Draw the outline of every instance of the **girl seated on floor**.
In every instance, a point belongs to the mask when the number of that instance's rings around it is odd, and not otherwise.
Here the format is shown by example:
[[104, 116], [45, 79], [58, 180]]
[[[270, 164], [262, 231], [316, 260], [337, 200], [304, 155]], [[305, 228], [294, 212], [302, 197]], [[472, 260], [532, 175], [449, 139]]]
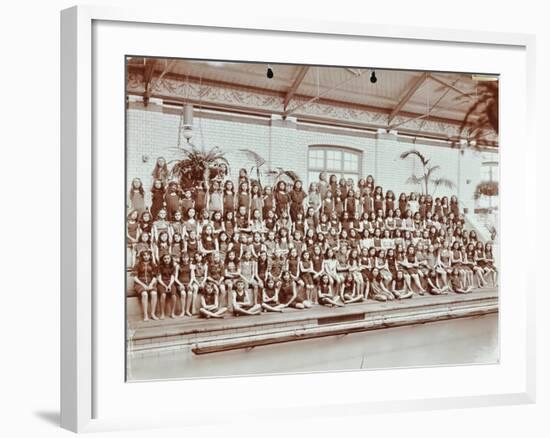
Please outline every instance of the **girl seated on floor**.
[[378, 301], [384, 302], [390, 300], [394, 300], [395, 298], [394, 294], [387, 289], [384, 285], [382, 276], [377, 268], [373, 268], [372, 271], [371, 294], [372, 298]]
[[407, 283], [405, 280], [404, 272], [400, 269], [396, 271], [395, 277], [392, 282], [392, 286], [391, 291], [397, 299], [403, 299], [410, 298], [413, 296], [413, 292], [407, 288]]
[[232, 293], [232, 302], [233, 312], [236, 316], [243, 315], [256, 315], [261, 313], [262, 309], [261, 304], [253, 304], [248, 288], [245, 281], [241, 278], [237, 278], [235, 285], [235, 289]]
[[352, 272], [348, 272], [345, 277], [345, 279], [341, 287], [341, 299], [344, 304], [349, 304], [363, 300], [363, 295], [358, 286], [355, 280]]
[[[437, 281], [438, 279], [438, 275], [436, 270], [435, 269], [431, 269], [428, 274], [426, 278], [426, 288], [428, 292], [429, 293], [433, 295], [438, 295], [445, 294], [447, 293], [446, 289], [440, 288]], [[447, 288], [447, 286], [443, 287]]]
[[199, 310], [200, 316], [207, 318], [223, 318], [223, 314], [227, 311], [227, 307], [219, 307], [219, 294], [216, 288], [212, 282], [207, 282], [201, 292], [200, 297], [200, 308]]
[[268, 311], [277, 312], [283, 312], [284, 305], [279, 303], [279, 289], [276, 284], [273, 278], [269, 277], [265, 282], [265, 286], [262, 290], [262, 300], [261, 304], [263, 309], [266, 313]]
[[334, 289], [330, 282], [329, 274], [323, 274], [321, 277], [320, 283], [317, 291], [318, 295], [318, 302], [319, 304], [332, 307], [332, 306], [336, 306], [341, 307], [345, 304], [341, 302], [338, 296], [333, 293]]
[[458, 269], [454, 268], [452, 272], [450, 280], [451, 286], [451, 290], [456, 293], [460, 293], [463, 294], [471, 292], [472, 288], [470, 287], [466, 287], [463, 283], [463, 281], [459, 272]]
[[283, 307], [293, 307], [298, 309], [302, 309], [311, 307], [311, 302], [308, 301], [305, 295], [305, 288], [297, 286], [296, 282], [292, 280], [292, 276], [288, 270], [285, 270], [281, 276], [281, 281], [279, 289], [279, 302], [285, 306]]

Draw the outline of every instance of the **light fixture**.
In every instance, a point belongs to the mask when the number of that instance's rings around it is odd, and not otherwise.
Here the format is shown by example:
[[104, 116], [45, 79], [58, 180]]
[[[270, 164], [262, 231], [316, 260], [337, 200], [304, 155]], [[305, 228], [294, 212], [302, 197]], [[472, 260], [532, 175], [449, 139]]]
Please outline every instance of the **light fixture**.
[[498, 76], [491, 75], [477, 74], [472, 74], [472, 80], [485, 82], [490, 81], [498, 81]]
[[272, 79], [274, 76], [274, 74], [272, 69], [270, 65], [268, 63], [266, 75], [268, 79]]
[[373, 70], [370, 77], [370, 82], [374, 84], [377, 82], [377, 78], [375, 74], [375, 71]]
[[193, 132], [191, 127], [185, 126], [183, 130], [183, 136], [189, 144], [189, 142], [193, 136]]
[[191, 139], [193, 136], [193, 112], [194, 108], [192, 104], [185, 104], [182, 109], [180, 120], [180, 124], [178, 132], [178, 147], [183, 147], [181, 139], [183, 137], [189, 145]]

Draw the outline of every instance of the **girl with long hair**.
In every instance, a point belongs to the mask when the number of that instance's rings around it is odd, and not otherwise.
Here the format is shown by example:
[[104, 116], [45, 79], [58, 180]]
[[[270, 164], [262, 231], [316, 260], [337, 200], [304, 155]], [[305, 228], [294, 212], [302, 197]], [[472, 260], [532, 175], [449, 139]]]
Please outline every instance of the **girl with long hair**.
[[137, 211], [140, 216], [144, 210], [145, 212], [145, 194], [142, 182], [140, 178], [134, 178], [132, 181], [129, 192], [128, 198], [130, 201], [130, 208]]

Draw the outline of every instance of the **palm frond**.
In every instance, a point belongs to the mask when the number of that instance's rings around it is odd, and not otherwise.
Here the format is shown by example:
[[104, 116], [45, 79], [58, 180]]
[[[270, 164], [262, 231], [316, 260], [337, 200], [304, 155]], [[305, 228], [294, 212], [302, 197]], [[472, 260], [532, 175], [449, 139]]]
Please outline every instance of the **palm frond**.
[[400, 159], [404, 160], [405, 159], [412, 155], [417, 157], [421, 162], [423, 166], [426, 166], [429, 162], [430, 160], [428, 159], [421, 153], [415, 149], [414, 149], [403, 152], [400, 156]]
[[300, 180], [300, 179], [299, 175], [295, 172], [291, 170], [287, 170], [283, 172], [284, 174], [285, 175], [289, 177], [293, 182]]
[[266, 160], [256, 152], [249, 149], [239, 149], [239, 151], [244, 152], [247, 157], [249, 160], [255, 163], [255, 167], [259, 168], [260, 167], [266, 163]]
[[419, 185], [425, 182], [423, 177], [418, 177], [415, 175], [411, 175], [406, 181], [407, 184]]
[[431, 181], [435, 187], [438, 187], [443, 186], [448, 188], [451, 189], [455, 187], [455, 183], [452, 181], [446, 178], [438, 178], [436, 179], [432, 179]]
[[440, 169], [440, 166], [438, 165], [433, 165], [435, 166], [428, 167], [426, 170], [425, 176], [428, 178], [436, 171]]

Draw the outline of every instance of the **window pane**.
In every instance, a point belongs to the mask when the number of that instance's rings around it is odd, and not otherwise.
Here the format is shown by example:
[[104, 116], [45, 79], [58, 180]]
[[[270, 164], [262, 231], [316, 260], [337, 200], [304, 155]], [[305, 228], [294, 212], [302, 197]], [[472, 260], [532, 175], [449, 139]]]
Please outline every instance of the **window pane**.
[[311, 149], [309, 152], [309, 167], [312, 168], [316, 168], [320, 169], [324, 168], [324, 150], [316, 149]]
[[344, 154], [344, 170], [351, 171], [357, 171], [358, 169], [358, 162], [359, 162], [357, 154], [346, 152]]
[[339, 151], [328, 150], [326, 151], [327, 163], [327, 169], [332, 170], [340, 170], [342, 167], [342, 153]]

